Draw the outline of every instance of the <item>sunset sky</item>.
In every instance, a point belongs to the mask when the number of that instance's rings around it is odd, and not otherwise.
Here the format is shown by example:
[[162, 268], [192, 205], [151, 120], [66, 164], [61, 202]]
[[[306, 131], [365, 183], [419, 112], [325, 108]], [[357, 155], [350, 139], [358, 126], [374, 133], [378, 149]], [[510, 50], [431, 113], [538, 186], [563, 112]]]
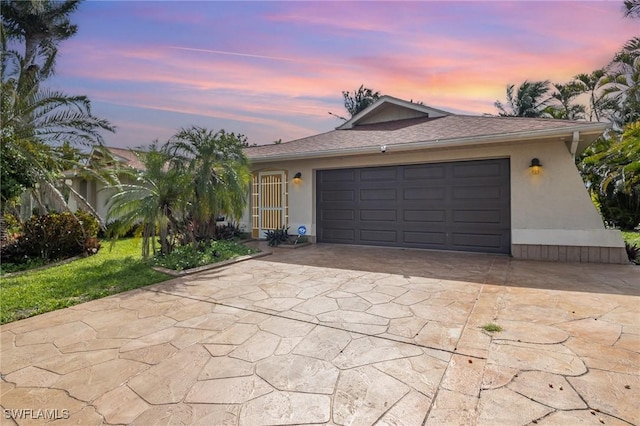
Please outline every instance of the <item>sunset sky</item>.
[[56, 75], [48, 84], [69, 94], [86, 94], [93, 102], [94, 114], [109, 120], [118, 128], [116, 134], [105, 134], [106, 145], [124, 147], [147, 145], [155, 139], [164, 141], [182, 127], [194, 125], [246, 134], [249, 143], [266, 144], [278, 139], [285, 141], [328, 131], [342, 123], [328, 112], [345, 115], [341, 91], [352, 91], [362, 84], [385, 94], [455, 112], [472, 114], [495, 113], [494, 100], [503, 100], [507, 83], [520, 83], [527, 79], [567, 82], [576, 74], [605, 66], [623, 43], [640, 32], [638, 21], [623, 18], [622, 1], [484, 2], [363, 2], [87, 1], [71, 17], [80, 28], [77, 35], [61, 44]]

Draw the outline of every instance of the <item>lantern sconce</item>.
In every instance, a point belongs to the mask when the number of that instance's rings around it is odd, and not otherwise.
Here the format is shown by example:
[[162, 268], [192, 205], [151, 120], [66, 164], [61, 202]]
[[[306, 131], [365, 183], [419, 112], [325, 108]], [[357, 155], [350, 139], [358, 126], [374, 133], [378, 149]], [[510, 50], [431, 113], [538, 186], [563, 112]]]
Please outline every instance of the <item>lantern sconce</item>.
[[542, 170], [542, 164], [541, 164], [539, 159], [537, 158], [533, 158], [529, 167], [530, 172], [535, 175], [539, 174]]
[[301, 176], [302, 178], [301, 172], [297, 172], [294, 176], [293, 179], [293, 183], [298, 184], [301, 182]]

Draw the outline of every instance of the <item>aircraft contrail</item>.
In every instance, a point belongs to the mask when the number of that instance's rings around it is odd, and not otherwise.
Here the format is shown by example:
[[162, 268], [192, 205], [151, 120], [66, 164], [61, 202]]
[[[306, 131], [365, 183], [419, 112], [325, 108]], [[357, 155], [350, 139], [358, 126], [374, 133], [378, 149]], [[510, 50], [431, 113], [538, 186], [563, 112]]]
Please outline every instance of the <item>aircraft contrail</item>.
[[[228, 52], [223, 50], [201, 49], [193, 47], [171, 46], [167, 46], [169, 49], [184, 50], [195, 52], [211, 53], [219, 55], [240, 56], [246, 58], [265, 59], [271, 61], [295, 62], [303, 64], [326, 65], [334, 66], [337, 64], [330, 64], [325, 62], [313, 61], [308, 61], [303, 59], [283, 58], [278, 56], [256, 55], [249, 53]], [[341, 67], [345, 67], [348, 64], [340, 64]]]
[[261, 55], [242, 53], [214, 50], [195, 48], [184, 47], [174, 46], [168, 46], [169, 48], [174, 49], [180, 50], [200, 52], [227, 55], [245, 57], [263, 59], [271, 60], [292, 62], [311, 63], [317, 63], [314, 62], [296, 59]]

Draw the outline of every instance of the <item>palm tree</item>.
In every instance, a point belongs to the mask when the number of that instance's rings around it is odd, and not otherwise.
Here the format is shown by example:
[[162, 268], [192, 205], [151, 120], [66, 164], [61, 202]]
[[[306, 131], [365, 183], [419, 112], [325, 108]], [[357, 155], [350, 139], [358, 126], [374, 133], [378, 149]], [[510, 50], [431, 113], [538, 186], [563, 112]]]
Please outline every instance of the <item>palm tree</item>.
[[165, 148], [172, 158], [172, 166], [191, 176], [193, 200], [190, 209], [190, 217], [193, 223], [193, 240], [208, 240], [215, 237], [216, 218], [222, 215], [240, 218], [247, 201], [248, 188], [250, 179], [249, 162], [243, 150], [242, 140], [233, 133], [227, 133], [223, 130], [216, 132], [200, 127], [194, 126], [190, 128], [183, 129], [169, 139]]
[[108, 187], [117, 191], [109, 200], [107, 219], [116, 221], [110, 230], [116, 238], [138, 224], [142, 227], [142, 253], [144, 258], [156, 253], [156, 236], [160, 242], [160, 254], [166, 254], [170, 253], [182, 228], [189, 200], [192, 180], [190, 176], [175, 168], [168, 167], [170, 159], [166, 152], [160, 150], [156, 140], [146, 152], [134, 151], [144, 165], [144, 171], [137, 171], [131, 170], [129, 174], [138, 182], [134, 184], [119, 184]]
[[548, 95], [549, 90], [549, 81], [524, 81], [518, 88], [514, 95], [515, 85], [508, 85], [506, 91], [506, 105], [497, 100], [494, 104], [499, 111], [499, 116], [518, 117], [542, 117], [546, 106], [550, 99]]
[[39, 82], [53, 73], [58, 43], [76, 34], [77, 26], [70, 23], [69, 15], [77, 9], [80, 0], [53, 1], [49, 0], [2, 0], [2, 25], [8, 38], [24, 42], [23, 63], [22, 61], [20, 76], [27, 79], [35, 77]]
[[640, 117], [640, 37], [635, 37], [624, 44], [622, 48], [614, 57], [612, 61], [607, 68], [608, 75], [601, 81], [601, 86], [604, 90], [604, 94], [605, 98], [614, 101], [618, 106], [612, 115], [611, 120], [620, 128], [629, 123], [637, 121]]
[[583, 86], [575, 82], [571, 82], [566, 84], [554, 83], [552, 85], [555, 90], [551, 95], [552, 100], [555, 100], [555, 104], [549, 105], [544, 109], [545, 115], [548, 115], [552, 118], [559, 119], [576, 120], [584, 118], [585, 108], [583, 105], [573, 103], [575, 98], [584, 92]]
[[599, 139], [584, 152], [582, 160], [578, 164], [593, 196], [598, 202], [599, 207], [605, 219], [624, 229], [632, 229], [640, 223], [640, 119], [634, 123], [626, 125], [622, 134], [611, 133]]
[[639, 18], [640, 20], [640, 1], [638, 0], [625, 0], [624, 3], [625, 8], [624, 15], [626, 17], [635, 18]]
[[600, 121], [606, 113], [606, 111], [612, 107], [611, 103], [604, 97], [601, 88], [603, 80], [607, 74], [604, 68], [601, 68], [594, 71], [589, 74], [583, 73], [579, 74], [574, 77], [574, 83], [583, 87], [583, 92], [589, 93], [588, 117], [589, 121]]
[[[2, 178], [9, 176], [14, 184], [11, 191], [2, 191], [2, 209], [8, 200], [19, 191], [31, 190], [37, 201], [44, 207], [40, 197], [42, 192], [48, 193], [50, 201], [55, 203], [57, 208], [68, 209], [64, 196], [59, 190], [60, 184], [65, 185], [62, 175], [63, 170], [80, 165], [63, 158], [55, 147], [65, 142], [86, 145], [102, 144], [103, 140], [100, 131], [115, 131], [109, 122], [92, 115], [90, 102], [85, 96], [69, 96], [61, 92], [39, 88], [37, 75], [31, 75], [27, 78], [22, 78], [20, 64], [24, 63], [22, 56], [16, 51], [7, 49], [7, 40], [3, 29], [1, 36], [0, 81], [1, 86], [0, 105], [0, 118], [2, 129], [0, 136], [2, 156], [15, 163], [11, 166], [3, 161]], [[72, 188], [68, 187], [65, 191], [74, 195], [86, 209], [93, 210]], [[34, 190], [36, 186], [40, 187], [38, 191]], [[19, 170], [14, 166], [20, 165]]]
[[346, 109], [352, 117], [359, 113], [361, 111], [365, 109], [379, 99], [381, 95], [379, 91], [374, 91], [361, 85], [352, 95], [349, 91], [343, 91], [342, 93], [344, 100], [344, 105]]

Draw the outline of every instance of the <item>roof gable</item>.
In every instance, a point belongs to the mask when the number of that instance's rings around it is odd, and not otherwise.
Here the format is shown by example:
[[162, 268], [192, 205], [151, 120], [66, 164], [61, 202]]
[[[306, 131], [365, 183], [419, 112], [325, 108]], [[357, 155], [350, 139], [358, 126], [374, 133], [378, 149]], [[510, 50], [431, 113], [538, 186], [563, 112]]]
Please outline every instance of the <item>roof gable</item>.
[[[104, 146], [94, 147], [89, 155], [88, 164], [89, 165], [95, 164], [101, 167], [110, 167], [114, 166], [113, 161], [114, 159], [121, 166], [130, 167], [139, 170], [145, 170], [144, 166], [137, 156], [134, 150], [124, 148], [110, 147], [102, 145]], [[107, 157], [105, 160], [105, 154], [112, 157], [112, 160]]]
[[354, 116], [336, 129], [341, 130], [351, 129], [363, 125], [368, 125], [401, 120], [421, 118], [432, 118], [443, 117], [452, 114], [449, 112], [433, 108], [425, 105], [406, 101], [386, 95], [381, 97], [374, 103]]

